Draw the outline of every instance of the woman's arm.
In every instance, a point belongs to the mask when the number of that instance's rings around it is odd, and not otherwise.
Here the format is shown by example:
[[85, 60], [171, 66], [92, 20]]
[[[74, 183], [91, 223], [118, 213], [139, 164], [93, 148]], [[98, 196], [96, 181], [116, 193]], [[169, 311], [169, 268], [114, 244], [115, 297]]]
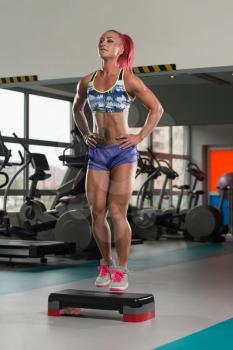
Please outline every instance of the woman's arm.
[[134, 75], [126, 71], [125, 76], [125, 86], [129, 94], [133, 97], [137, 97], [143, 105], [149, 109], [149, 113], [148, 113], [146, 121], [143, 127], [140, 131], [138, 135], [141, 141], [151, 133], [153, 129], [158, 123], [164, 111], [162, 106], [158, 99], [152, 91], [145, 85], [141, 79]]
[[91, 134], [86, 117], [84, 113], [84, 108], [87, 101], [87, 86], [88, 82], [90, 79], [90, 75], [87, 76], [81, 79], [77, 86], [77, 89], [75, 97], [73, 102], [73, 106], [72, 109], [74, 122], [81, 133], [85, 141], [86, 141], [87, 137]]
[[125, 84], [126, 89], [130, 96], [137, 97], [142, 104], [150, 110], [148, 114], [144, 125], [138, 134], [134, 135], [130, 134], [131, 135], [122, 135], [117, 138], [119, 144], [125, 148], [129, 147], [133, 145], [137, 145], [139, 143], [152, 132], [152, 131], [158, 123], [163, 114], [164, 110], [161, 104], [158, 99], [155, 95], [143, 82], [143, 81], [133, 74], [129, 73], [130, 72], [125, 72], [124, 76]]

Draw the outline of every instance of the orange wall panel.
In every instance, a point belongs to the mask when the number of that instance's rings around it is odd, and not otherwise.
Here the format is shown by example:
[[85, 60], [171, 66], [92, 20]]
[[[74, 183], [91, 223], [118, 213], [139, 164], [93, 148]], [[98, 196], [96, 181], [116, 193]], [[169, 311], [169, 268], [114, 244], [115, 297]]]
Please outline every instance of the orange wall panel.
[[218, 181], [220, 177], [226, 173], [231, 172], [233, 172], [233, 150], [210, 150], [209, 153], [209, 166], [210, 182], [209, 180], [210, 187], [209, 191], [212, 192], [216, 192], [217, 190], [216, 186]]

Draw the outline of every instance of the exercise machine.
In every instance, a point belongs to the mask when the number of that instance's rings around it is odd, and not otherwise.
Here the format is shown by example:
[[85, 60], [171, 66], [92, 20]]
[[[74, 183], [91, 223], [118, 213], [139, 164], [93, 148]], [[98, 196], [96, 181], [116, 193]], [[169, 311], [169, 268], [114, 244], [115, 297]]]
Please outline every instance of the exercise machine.
[[60, 191], [58, 190], [55, 208], [51, 210], [47, 210], [44, 204], [39, 200], [40, 194], [37, 187], [39, 181], [44, 181], [52, 175], [48, 172], [50, 170], [46, 155], [39, 153], [31, 153], [28, 148], [14, 133], [14, 136], [24, 149], [26, 154], [26, 162], [15, 175], [8, 185], [5, 192], [4, 201], [6, 207], [7, 199], [10, 188], [14, 180], [25, 167], [31, 164], [34, 169], [34, 173], [30, 176], [31, 184], [30, 189], [25, 201], [20, 209], [19, 215], [20, 219], [20, 226], [34, 234], [36, 240], [71, 242], [76, 242], [76, 253], [78, 257], [91, 258], [95, 258], [99, 257], [99, 252], [95, 241], [91, 232], [91, 219], [88, 204], [84, 193], [80, 193], [76, 195], [67, 196], [67, 188], [73, 189], [73, 194], [77, 192], [80, 180], [84, 181], [85, 167], [84, 156], [80, 157], [73, 157], [69, 159], [69, 155], [63, 155], [63, 159], [68, 164], [70, 160], [71, 167], [76, 169], [76, 177], [71, 181], [62, 185]]
[[[193, 236], [185, 229], [185, 217], [192, 207], [197, 206], [200, 197], [204, 192], [201, 190], [196, 190], [196, 188], [198, 181], [204, 181], [205, 175], [195, 163], [190, 162], [186, 169], [194, 179], [192, 186], [186, 185], [186, 184], [179, 186], [174, 185], [173, 188], [177, 188], [179, 190], [179, 194], [177, 204], [175, 208], [163, 209], [163, 201], [165, 196], [167, 184], [169, 180], [174, 180], [178, 175], [171, 167], [169, 163], [165, 160], [158, 159], [148, 147], [148, 152], [158, 165], [154, 175], [148, 177], [139, 190], [137, 198], [137, 206], [138, 210], [136, 211], [135, 220], [138, 236], [147, 239], [154, 239], [159, 240], [162, 236], [166, 238], [179, 238], [193, 240]], [[159, 175], [164, 173], [165, 177], [160, 194], [158, 204], [156, 208], [145, 208], [145, 198], [152, 181], [154, 181]], [[186, 209], [180, 209], [185, 191], [188, 191], [188, 205]]]
[[[153, 163], [150, 158], [146, 156], [141, 156], [139, 153], [135, 179], [141, 175], [146, 173], [146, 181], [145, 179], [146, 184], [143, 188], [142, 202], [144, 203], [147, 199], [152, 205], [153, 201], [153, 195], [151, 191], [149, 189], [149, 184], [159, 176], [160, 176], [160, 172], [158, 168], [154, 167]], [[138, 234], [139, 226], [137, 222], [138, 214], [138, 201], [136, 198], [136, 206], [131, 204], [129, 205], [127, 214], [127, 218], [132, 230], [132, 234], [134, 238], [138, 239], [139, 238]]]
[[215, 242], [221, 242], [225, 240], [224, 234], [226, 233], [226, 227], [224, 224], [223, 210], [222, 212], [224, 198], [231, 194], [232, 188], [231, 177], [227, 177], [227, 173], [226, 176], [224, 176], [219, 180], [217, 188], [219, 189], [220, 193], [220, 198], [218, 208], [210, 205], [199, 205], [190, 209], [187, 213], [185, 217], [185, 228], [189, 234], [193, 237], [193, 240], [204, 242], [210, 241]]
[[[21, 238], [23, 238], [27, 239], [33, 235], [32, 233], [26, 230], [21, 227], [16, 226], [12, 226], [10, 223], [10, 219], [6, 209], [6, 204], [4, 200], [3, 202], [3, 207], [0, 211], [0, 234], [10, 237], [16, 235], [14, 236], [20, 235]], [[5, 145], [3, 141], [3, 139], [1, 133], [0, 134], [0, 168], [1, 170], [7, 167], [20, 166], [24, 165], [24, 159], [21, 152], [19, 150], [18, 153], [20, 158], [20, 162], [13, 162], [11, 161], [12, 153]], [[10, 180], [8, 174], [4, 171], [5, 180], [4, 184], [2, 184], [1, 188], [6, 187], [4, 186], [9, 186]]]
[[[196, 163], [189, 162], [187, 166], [186, 171], [190, 174], [192, 181], [191, 180], [192, 185], [188, 185], [186, 184], [178, 186], [179, 185], [174, 185], [171, 187], [179, 190], [178, 200], [176, 207], [171, 212], [172, 215], [169, 217], [169, 221], [166, 224], [166, 226], [163, 226], [163, 230], [160, 230], [160, 236], [156, 239], [158, 239], [163, 235], [169, 238], [174, 238], [175, 236], [178, 238], [183, 238], [187, 240], [193, 240], [193, 237], [187, 231], [185, 227], [185, 218], [190, 209], [198, 205], [199, 200], [200, 196], [204, 194], [204, 190], [198, 190], [196, 189], [198, 182], [203, 182], [206, 177], [205, 173], [200, 169]], [[181, 210], [181, 207], [185, 191], [187, 194], [187, 208]]]
[[[154, 172], [150, 175], [148, 177], [142, 185], [138, 192], [137, 199], [137, 210], [135, 210], [135, 214], [134, 218], [135, 228], [139, 237], [143, 239], [158, 239], [161, 235], [161, 227], [167, 226], [172, 216], [173, 211], [169, 210], [165, 210], [161, 207], [165, 196], [166, 188], [168, 181], [175, 179], [178, 175], [170, 166], [166, 160], [160, 160], [156, 158], [157, 167], [154, 167]], [[157, 207], [152, 207], [146, 208], [144, 207], [146, 195], [147, 195], [149, 186], [162, 174], [166, 175], [165, 176], [162, 188], [161, 190]]]
[[[0, 235], [4, 237], [0, 239], [0, 256], [11, 260], [14, 258], [40, 258], [40, 261], [44, 263], [47, 262], [46, 255], [59, 255], [74, 254], [76, 248], [76, 244], [71, 242], [41, 241], [32, 241], [28, 239], [35, 234], [24, 229], [24, 228], [12, 226], [8, 215], [6, 211], [6, 203], [4, 203], [4, 210], [0, 210]], [[19, 150], [20, 159], [21, 158], [20, 162], [11, 162], [10, 159], [12, 155], [10, 150], [4, 145], [3, 139], [0, 132], [0, 169], [2, 170], [8, 166], [19, 165], [24, 166], [25, 161]], [[3, 174], [5, 178], [5, 182], [1, 186], [2, 189], [4, 184], [6, 187], [10, 181], [8, 174], [4, 172], [0, 171], [0, 174]], [[19, 240], [13, 239], [17, 237], [22, 239]], [[6, 236], [11, 239], [5, 239]]]

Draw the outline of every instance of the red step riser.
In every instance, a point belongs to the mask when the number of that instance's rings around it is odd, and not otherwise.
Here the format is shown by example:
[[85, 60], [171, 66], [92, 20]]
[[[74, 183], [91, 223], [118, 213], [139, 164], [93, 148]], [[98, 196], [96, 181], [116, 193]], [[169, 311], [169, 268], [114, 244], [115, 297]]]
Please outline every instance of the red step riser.
[[61, 316], [61, 313], [59, 309], [48, 309], [48, 316], [55, 316], [56, 317]]
[[[124, 314], [123, 317], [123, 321], [126, 322], [141, 322], [155, 318], [155, 311], [153, 310], [142, 314]], [[58, 317], [62, 315], [59, 309], [48, 309], [48, 316]]]
[[126, 322], [142, 322], [147, 320], [154, 319], [155, 317], [155, 311], [153, 310], [150, 311], [142, 314], [124, 314], [123, 317], [123, 321]]

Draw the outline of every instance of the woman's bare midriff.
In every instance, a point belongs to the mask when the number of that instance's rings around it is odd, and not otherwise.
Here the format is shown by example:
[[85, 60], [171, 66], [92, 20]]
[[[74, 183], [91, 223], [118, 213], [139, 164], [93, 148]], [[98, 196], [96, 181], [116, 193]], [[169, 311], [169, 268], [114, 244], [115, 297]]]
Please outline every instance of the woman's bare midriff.
[[127, 134], [129, 130], [128, 125], [128, 112], [110, 113], [97, 112], [93, 114], [93, 131], [97, 136], [97, 140], [98, 144], [103, 146], [112, 144], [116, 144], [118, 143], [115, 138], [122, 135]]

